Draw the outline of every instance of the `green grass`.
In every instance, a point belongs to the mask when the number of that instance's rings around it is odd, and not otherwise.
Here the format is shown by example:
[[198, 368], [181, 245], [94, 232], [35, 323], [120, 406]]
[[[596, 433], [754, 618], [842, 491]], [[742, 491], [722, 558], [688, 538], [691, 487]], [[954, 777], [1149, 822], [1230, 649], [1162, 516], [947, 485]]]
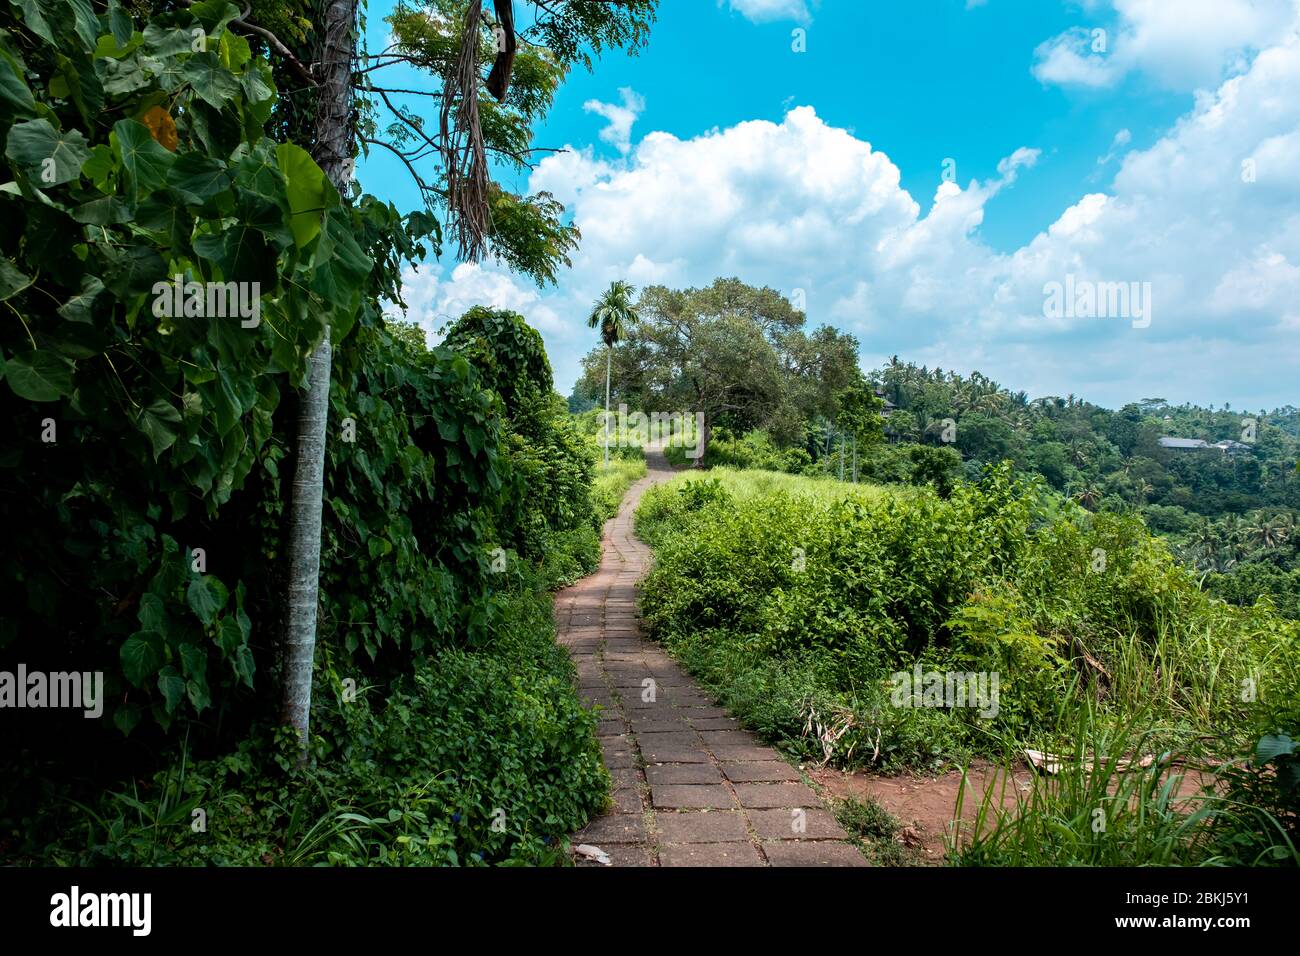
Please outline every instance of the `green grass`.
[[832, 808], [837, 821], [875, 866], [898, 866], [915, 865], [918, 861], [918, 854], [909, 850], [900, 839], [902, 828], [900, 821], [886, 810], [877, 800], [869, 796], [862, 800], [852, 796], [832, 801]]
[[646, 475], [647, 467], [644, 458], [616, 458], [612, 458], [607, 466], [599, 463], [592, 489], [592, 496], [599, 520], [603, 522], [615, 515], [628, 489], [633, 483]]
[[702, 473], [687, 471], [658, 486], [656, 490], [665, 493], [676, 491], [683, 485], [697, 480], [710, 479], [719, 481], [736, 501], [746, 501], [782, 493], [823, 503], [841, 500], [854, 500], [867, 504], [878, 502], [888, 496], [909, 495], [908, 489], [842, 482], [830, 476], [802, 476], [779, 472], [723, 467], [713, 467]]

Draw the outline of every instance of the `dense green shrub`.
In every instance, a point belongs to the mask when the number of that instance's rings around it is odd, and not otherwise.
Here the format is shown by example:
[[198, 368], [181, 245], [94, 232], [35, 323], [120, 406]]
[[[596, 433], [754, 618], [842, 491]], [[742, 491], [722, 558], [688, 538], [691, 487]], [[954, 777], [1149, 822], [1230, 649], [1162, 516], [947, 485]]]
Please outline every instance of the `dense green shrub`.
[[[489, 650], [440, 649], [417, 664], [413, 673], [381, 686], [348, 669], [331, 668], [314, 710], [314, 764], [299, 769], [293, 740], [262, 729], [224, 756], [177, 764], [123, 791], [98, 795], [84, 808], [55, 793], [36, 815], [6, 821], [6, 860], [63, 864], [237, 865], [554, 863], [562, 859], [562, 839], [603, 807], [609, 783], [594, 736], [595, 715], [580, 708], [569, 686], [571, 667], [565, 653], [554, 644], [549, 600], [526, 579], [501, 600], [499, 635]], [[195, 810], [203, 811], [206, 830], [194, 832]], [[43, 845], [57, 831], [57, 843]]]
[[599, 526], [602, 519], [592, 495], [597, 465], [595, 452], [582, 424], [569, 415], [564, 399], [553, 391], [552, 375], [540, 335], [518, 313], [475, 307], [450, 326], [444, 343], [470, 361], [500, 398], [499, 417], [502, 429], [502, 476], [504, 500], [513, 504], [496, 514], [495, 530], [502, 543], [528, 562], [543, 564], [545, 581], [552, 586], [568, 583], [593, 569], [599, 560]]
[[[638, 529], [656, 548], [656, 563], [645, 585], [643, 609], [648, 625], [748, 722], [805, 757], [826, 750], [816, 738], [838, 731], [830, 757], [844, 764], [929, 765], [939, 754], [998, 753], [1007, 741], [1021, 740], [1047, 750], [1069, 724], [1069, 701], [1100, 700], [1106, 712], [1125, 713], [1153, 698], [1160, 701], [1164, 744], [1189, 744], [1200, 734], [1242, 742], [1250, 732], [1254, 705], [1239, 692], [1248, 680], [1268, 695], [1292, 695], [1278, 663], [1297, 648], [1297, 628], [1262, 608], [1242, 612], [1212, 600], [1134, 516], [1093, 515], [1029, 482], [1013, 478], [1006, 464], [987, 471], [979, 485], [958, 484], [946, 500], [927, 490], [892, 493], [833, 482], [717, 470], [709, 482], [685, 476], [647, 492], [637, 516]], [[891, 701], [892, 675], [918, 666], [928, 671], [999, 674], [998, 712], [980, 717], [977, 708], [897, 707]]]

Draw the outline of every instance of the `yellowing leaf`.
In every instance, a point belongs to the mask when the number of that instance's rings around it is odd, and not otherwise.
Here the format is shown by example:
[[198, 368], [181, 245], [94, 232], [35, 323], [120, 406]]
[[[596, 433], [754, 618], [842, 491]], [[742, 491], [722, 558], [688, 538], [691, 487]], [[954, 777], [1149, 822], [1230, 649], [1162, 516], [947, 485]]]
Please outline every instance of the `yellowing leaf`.
[[161, 145], [170, 151], [175, 153], [178, 143], [178, 136], [176, 124], [168, 112], [159, 106], [155, 106], [144, 113], [140, 120], [149, 130], [152, 137]]

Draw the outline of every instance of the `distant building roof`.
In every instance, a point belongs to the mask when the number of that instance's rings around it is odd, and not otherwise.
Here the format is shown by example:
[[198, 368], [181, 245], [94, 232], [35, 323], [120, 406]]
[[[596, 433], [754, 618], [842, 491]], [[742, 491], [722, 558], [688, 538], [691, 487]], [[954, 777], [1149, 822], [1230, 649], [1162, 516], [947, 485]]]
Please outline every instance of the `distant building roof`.
[[1201, 439], [1191, 439], [1172, 437], [1161, 437], [1158, 441], [1160, 447], [1180, 449], [1193, 449], [1206, 448], [1210, 447], [1206, 441]]
[[1214, 443], [1214, 447], [1227, 451], [1232, 451], [1247, 450], [1251, 447], [1247, 444], [1233, 440], [1225, 440]]

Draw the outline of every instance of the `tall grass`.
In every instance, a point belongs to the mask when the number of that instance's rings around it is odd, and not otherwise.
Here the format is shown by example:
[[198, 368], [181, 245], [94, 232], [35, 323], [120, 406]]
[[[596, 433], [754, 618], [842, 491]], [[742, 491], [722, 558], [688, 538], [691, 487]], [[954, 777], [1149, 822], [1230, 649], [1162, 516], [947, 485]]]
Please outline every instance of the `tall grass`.
[[[1170, 750], [1159, 751], [1149, 709], [1109, 718], [1090, 706], [1074, 710], [1073, 746], [1053, 753], [1064, 760], [1056, 773], [1034, 772], [1027, 793], [1013, 792], [1020, 753], [1007, 749], [997, 785], [986, 787], [972, 820], [962, 820], [969, 794], [965, 773], [957, 798], [953, 826], [947, 838], [950, 863], [966, 866], [1216, 866], [1286, 862], [1300, 865], [1300, 856], [1285, 830], [1267, 810], [1232, 799], [1215, 789], [1213, 765], [1180, 761]], [[1240, 856], [1239, 846], [1251, 846], [1248, 858]], [[1248, 841], [1236, 839], [1243, 832], [1252, 835]]]

